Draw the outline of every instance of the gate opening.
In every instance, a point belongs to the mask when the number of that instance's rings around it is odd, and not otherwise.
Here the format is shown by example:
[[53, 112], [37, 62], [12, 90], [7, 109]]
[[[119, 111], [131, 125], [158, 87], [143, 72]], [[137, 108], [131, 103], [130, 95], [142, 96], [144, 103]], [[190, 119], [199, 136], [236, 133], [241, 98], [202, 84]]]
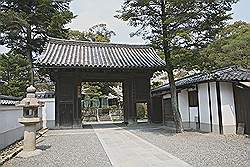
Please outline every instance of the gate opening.
[[81, 116], [81, 121], [84, 126], [84, 124], [101, 123], [105, 122], [110, 123], [119, 123], [124, 121], [123, 101], [122, 84], [121, 82], [82, 82], [81, 85], [81, 98], [80, 102]]
[[137, 119], [137, 123], [149, 122], [148, 121], [148, 114], [147, 107], [147, 103], [143, 102], [139, 102], [141, 103], [136, 103], [136, 107]]

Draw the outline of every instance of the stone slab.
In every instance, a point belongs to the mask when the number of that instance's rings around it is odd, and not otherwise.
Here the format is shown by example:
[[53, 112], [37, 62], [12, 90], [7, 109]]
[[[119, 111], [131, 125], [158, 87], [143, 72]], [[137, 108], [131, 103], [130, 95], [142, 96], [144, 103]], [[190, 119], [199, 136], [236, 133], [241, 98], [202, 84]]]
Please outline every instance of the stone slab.
[[92, 125], [100, 141], [110, 160], [112, 165], [115, 167], [139, 167], [137, 166], [150, 167], [152, 166], [157, 167], [190, 167], [191, 165], [179, 159], [167, 152], [161, 149], [137, 136], [126, 130], [114, 125]]

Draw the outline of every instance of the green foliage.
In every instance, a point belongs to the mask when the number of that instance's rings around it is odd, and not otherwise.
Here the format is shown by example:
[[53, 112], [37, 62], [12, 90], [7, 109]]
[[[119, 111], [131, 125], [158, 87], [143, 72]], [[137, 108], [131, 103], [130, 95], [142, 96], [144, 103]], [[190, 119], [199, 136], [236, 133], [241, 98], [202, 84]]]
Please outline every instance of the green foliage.
[[112, 82], [84, 82], [82, 85], [82, 89], [84, 94], [88, 96], [92, 99], [92, 98], [96, 98], [104, 95], [107, 96], [108, 96], [110, 92], [111, 94], [116, 95], [116, 92], [110, 87], [115, 86], [116, 86], [120, 83]]
[[83, 93], [91, 99], [96, 98], [102, 95], [101, 88], [98, 84], [99, 83], [91, 82], [86, 82], [82, 84], [82, 89]]
[[125, 21], [128, 21], [130, 25], [136, 27], [137, 31], [131, 35], [142, 35], [143, 38], [148, 40], [158, 49], [163, 51], [167, 65], [167, 68], [171, 69], [176, 68], [189, 68], [198, 63], [194, 56], [194, 48], [200, 48], [204, 47], [213, 40], [219, 31], [231, 17], [231, 13], [227, 13], [232, 9], [232, 4], [237, 2], [237, 0], [223, 0], [219, 1], [215, 0], [204, 1], [190, 0], [126, 0], [122, 6], [121, 10], [117, 11], [120, 13], [116, 17]]
[[115, 35], [116, 35], [114, 31], [108, 29], [106, 24], [98, 24], [93, 26], [86, 32], [81, 32], [77, 30], [70, 30], [68, 34], [68, 39], [79, 40], [83, 41], [100, 42], [110, 42], [111, 37]]
[[9, 53], [7, 54], [0, 54], [0, 75], [2, 80], [6, 81], [6, 82], [2, 87], [1, 85], [1, 90], [0, 92], [5, 95], [20, 97], [18, 96], [24, 96], [26, 92], [26, 89], [29, 83], [30, 72], [29, 74], [29, 72], [30, 68], [28, 60], [22, 55], [13, 53]]
[[151, 88], [153, 89], [158, 87], [162, 85], [162, 82], [158, 81], [154, 81], [153, 83], [152, 81]]
[[137, 119], [145, 119], [147, 116], [147, 109], [145, 104], [141, 103], [137, 103], [136, 105], [137, 115]]
[[232, 65], [238, 65], [246, 68], [250, 68], [250, 24], [248, 23], [239, 21], [227, 26], [221, 30], [216, 39], [216, 40], [201, 52], [201, 60], [202, 68], [209, 69], [209, 70]]
[[67, 35], [67, 39], [75, 40], [86, 41], [90, 41], [90, 39], [88, 39], [87, 33], [83, 32], [81, 32], [78, 30], [69, 30], [68, 34]]
[[36, 54], [40, 54], [43, 50], [44, 45], [48, 36], [55, 37], [59, 37], [63, 38], [66, 37], [68, 30], [63, 26], [70, 22], [73, 17], [74, 19], [73, 13], [69, 11], [69, 4], [70, 0], [57, 1], [47, 0], [0, 0], [0, 45], [4, 45], [6, 46], [16, 53], [24, 55], [28, 58], [32, 70], [30, 70], [31, 75], [31, 83], [33, 84], [34, 80], [33, 63]]
[[1, 0], [0, 5], [0, 32], [1, 30], [0, 39], [0, 43], [5, 45], [13, 50], [17, 50], [21, 54], [26, 55], [29, 50], [36, 53], [41, 53], [44, 44], [46, 40], [47, 36], [58, 37], [65, 37], [67, 33], [67, 29], [64, 28], [64, 25], [70, 22], [73, 17], [74, 19], [73, 13], [69, 11], [69, 0], [62, 1], [40, 0]]
[[108, 29], [106, 24], [99, 24], [95, 25], [89, 29], [89, 31], [88, 35], [91, 40], [91, 41], [96, 42], [110, 42], [111, 37], [116, 35], [114, 31]]

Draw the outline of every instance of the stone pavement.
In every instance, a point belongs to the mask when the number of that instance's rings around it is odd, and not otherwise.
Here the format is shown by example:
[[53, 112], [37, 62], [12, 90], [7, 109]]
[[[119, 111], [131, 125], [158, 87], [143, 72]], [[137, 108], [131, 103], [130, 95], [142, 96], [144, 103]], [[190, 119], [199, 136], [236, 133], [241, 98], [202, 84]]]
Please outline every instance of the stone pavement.
[[165, 151], [146, 141], [130, 132], [115, 125], [110, 124], [108, 125], [92, 125], [105, 151], [111, 162], [114, 167], [139, 167], [137, 166], [146, 167], [153, 167], [151, 166], [158, 167], [189, 167], [192, 166], [183, 161], [177, 158]]

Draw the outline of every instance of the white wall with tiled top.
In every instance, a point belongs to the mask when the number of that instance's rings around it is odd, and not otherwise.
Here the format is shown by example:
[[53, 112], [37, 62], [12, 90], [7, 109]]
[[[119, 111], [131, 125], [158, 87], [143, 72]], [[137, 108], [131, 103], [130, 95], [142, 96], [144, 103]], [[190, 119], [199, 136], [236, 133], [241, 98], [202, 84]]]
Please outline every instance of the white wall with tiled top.
[[[218, 108], [217, 95], [216, 84], [217, 83], [213, 82], [198, 84], [198, 100], [199, 104], [200, 126], [200, 130], [206, 132], [211, 132], [211, 123], [212, 125], [212, 132], [219, 133], [219, 125]], [[220, 89], [221, 103], [222, 115], [223, 131], [225, 134], [230, 133], [235, 133], [236, 129], [236, 119], [235, 110], [234, 97], [232, 83], [226, 82], [220, 82]], [[198, 107], [189, 107], [188, 100], [188, 90], [183, 88], [178, 94], [178, 100], [179, 110], [181, 114], [184, 128], [197, 128], [195, 117], [198, 117]], [[210, 113], [209, 102], [208, 83], [210, 86], [211, 110]], [[210, 114], [212, 117], [212, 123], [210, 118]]]
[[23, 125], [18, 122], [18, 118], [22, 117], [23, 114], [22, 109], [23, 108], [12, 106], [4, 105], [0, 105], [0, 149], [2, 149], [11, 144], [17, 140], [21, 139], [23, 136], [24, 129]]

